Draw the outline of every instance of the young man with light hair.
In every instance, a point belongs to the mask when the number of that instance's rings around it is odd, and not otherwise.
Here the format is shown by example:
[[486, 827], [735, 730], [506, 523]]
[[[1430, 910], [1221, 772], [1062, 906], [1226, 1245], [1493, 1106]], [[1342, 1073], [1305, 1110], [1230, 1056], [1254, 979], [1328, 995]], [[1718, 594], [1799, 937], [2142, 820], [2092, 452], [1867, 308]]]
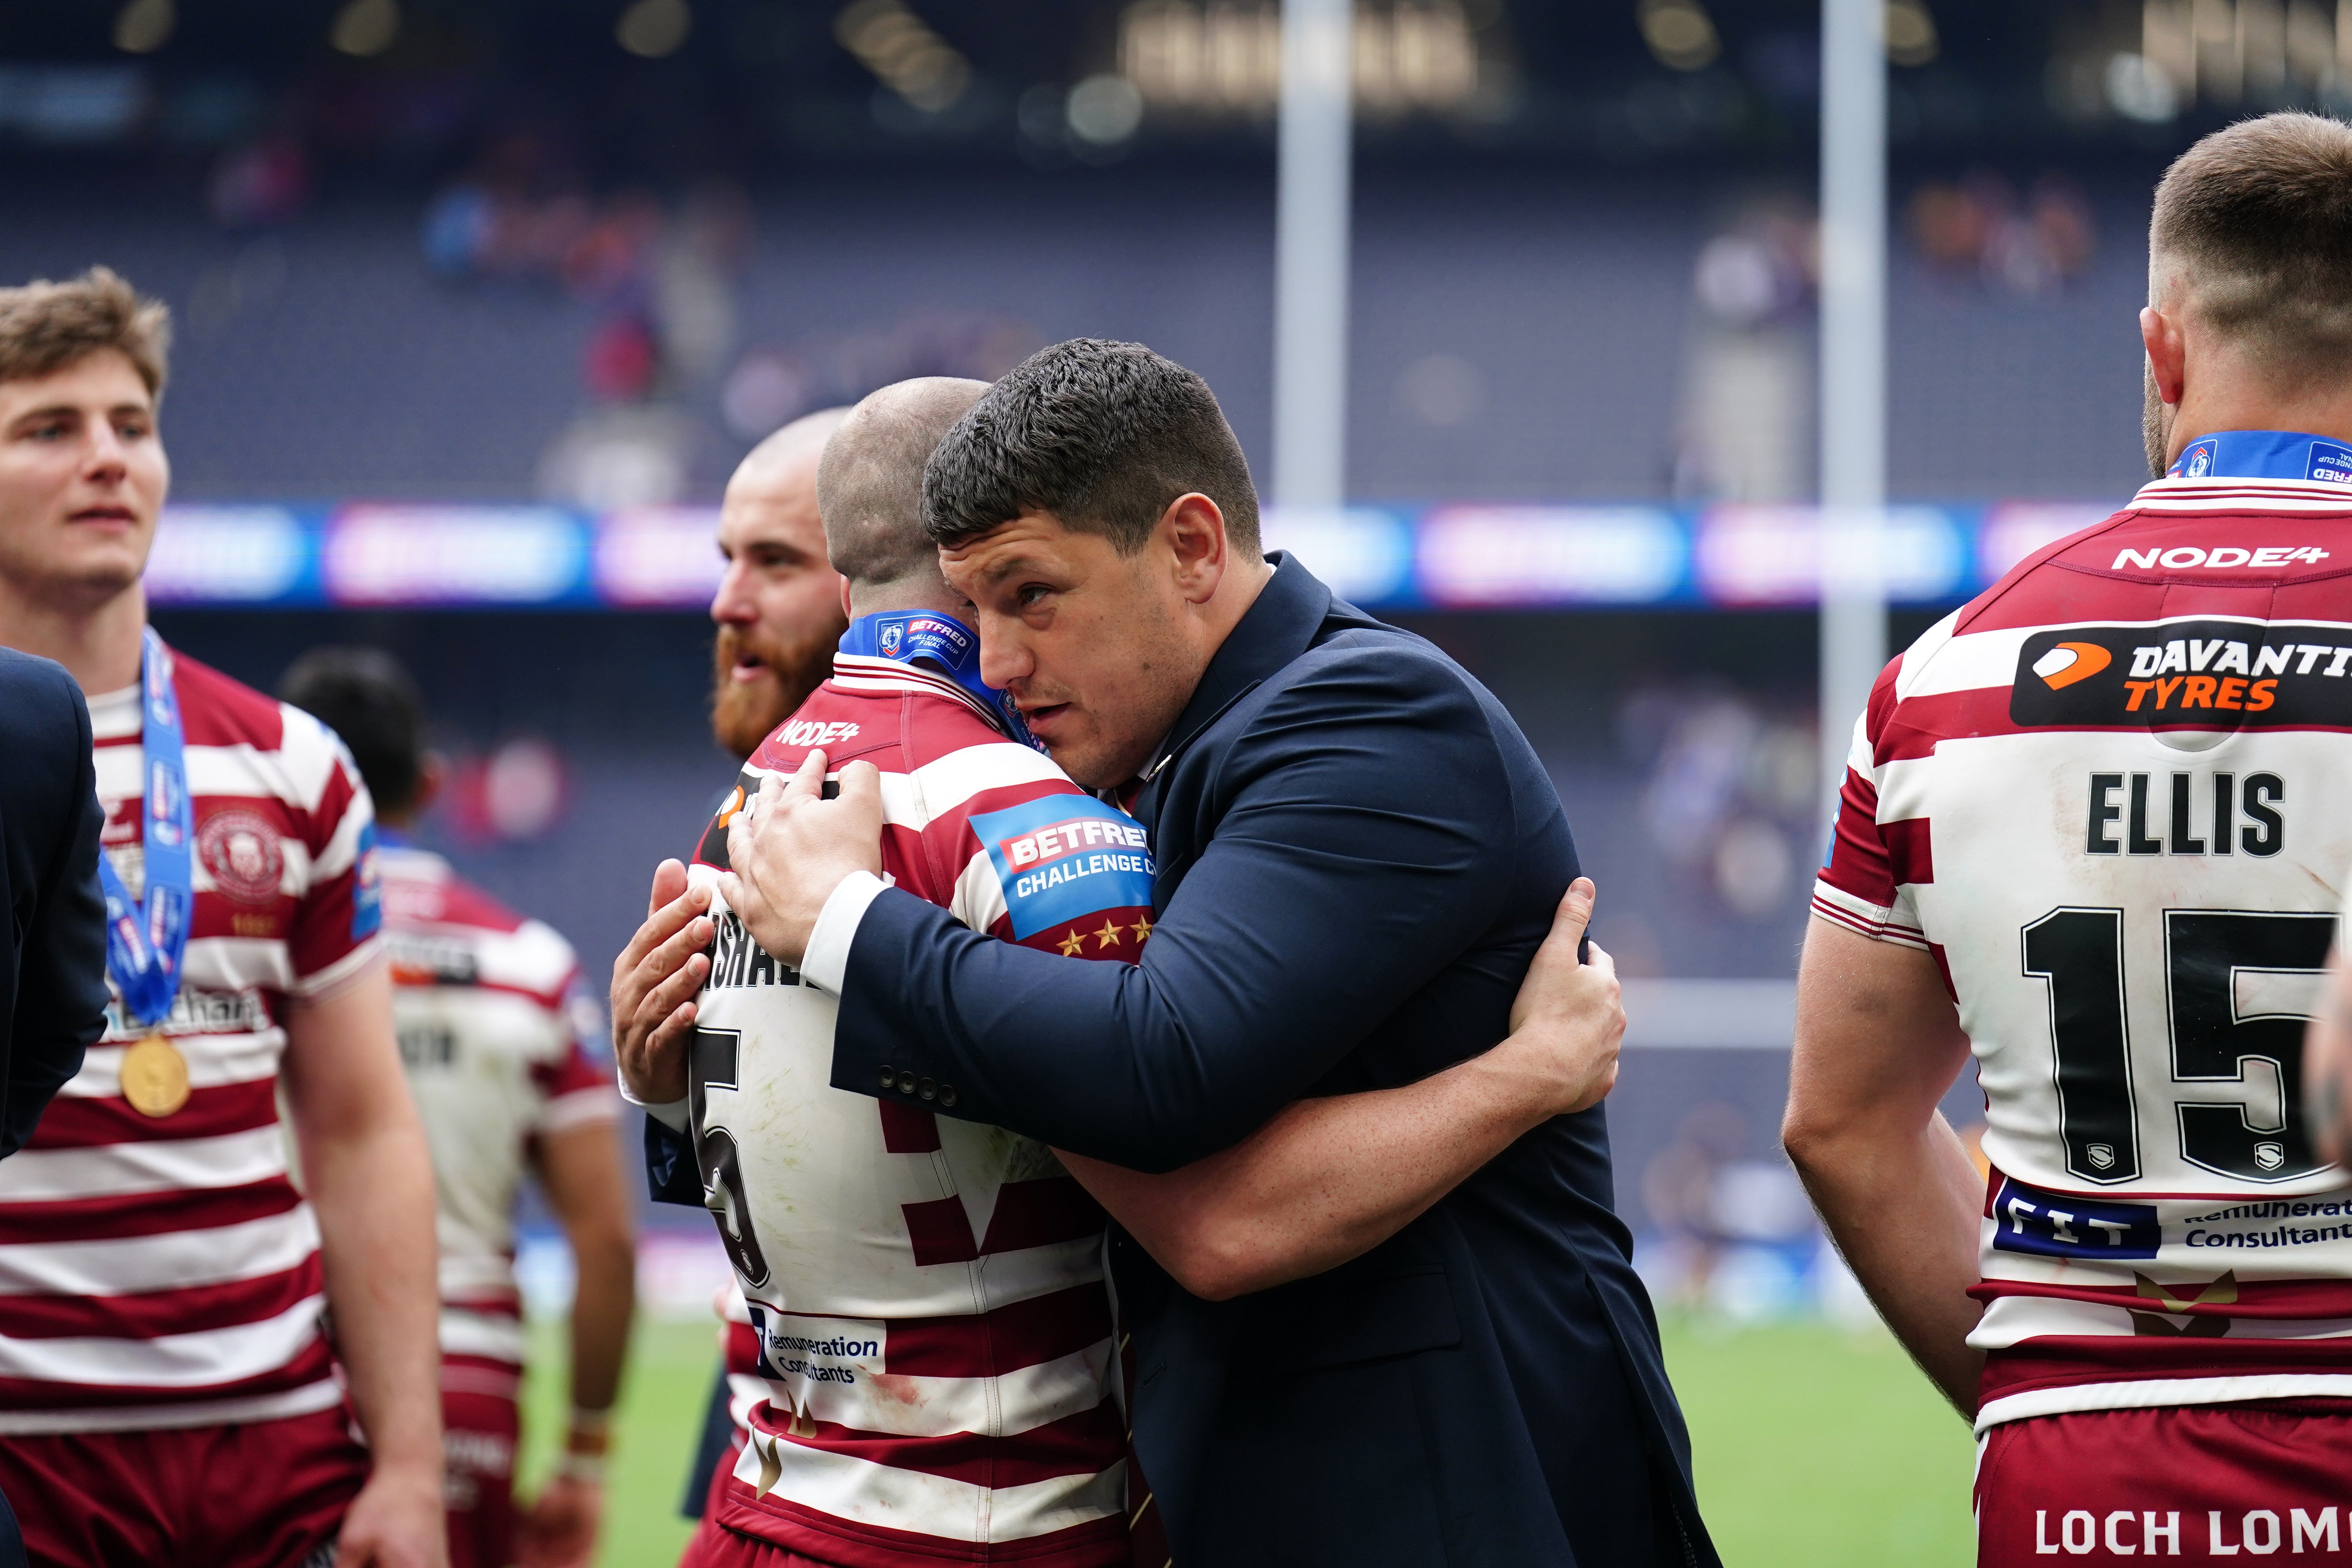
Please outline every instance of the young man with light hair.
[[[2352, 1420], [2352, 1185], [2305, 1133], [2301, 1041], [2352, 858], [2352, 126], [2295, 112], [2247, 121], [2205, 138], [2172, 165], [2155, 195], [2145, 341], [2149, 484], [2116, 516], [2035, 553], [1888, 666], [1858, 727], [1803, 958], [1786, 1144], [1839, 1245], [1893, 1329], [1979, 1433], [1979, 1562], [2001, 1566], [2060, 1553], [2193, 1560], [2342, 1548]], [[1972, 1049], [1987, 1101], [1986, 1181], [1936, 1109]]]
[[[445, 1562], [435, 1337], [433, 1186], [424, 1138], [402, 1078], [380, 945], [371, 805], [349, 756], [321, 724], [173, 651], [148, 627], [142, 581], [169, 479], [156, 415], [165, 368], [166, 313], [102, 268], [70, 281], [0, 289], [0, 644], [58, 660], [87, 693], [93, 723], [113, 999], [105, 1035], [51, 1105], [25, 1151], [0, 1166], [0, 1487], [16, 1505], [34, 1563], [437, 1568]], [[296, 1186], [278, 1121], [281, 1093], [302, 1169]]]

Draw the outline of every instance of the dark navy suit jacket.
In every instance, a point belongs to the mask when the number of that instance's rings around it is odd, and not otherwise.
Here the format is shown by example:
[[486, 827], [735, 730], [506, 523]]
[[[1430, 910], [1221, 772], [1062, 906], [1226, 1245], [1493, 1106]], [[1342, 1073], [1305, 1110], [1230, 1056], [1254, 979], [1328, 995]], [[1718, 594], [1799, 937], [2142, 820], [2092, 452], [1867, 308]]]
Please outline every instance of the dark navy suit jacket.
[[0, 896], [11, 916], [11, 942], [0, 963], [0, 1156], [15, 1152], [28, 1139], [55, 1090], [79, 1070], [86, 1047], [100, 1037], [109, 996], [105, 968], [105, 918], [97, 862], [102, 815], [95, 794], [91, 727], [85, 700], [69, 674], [50, 661], [0, 648]]
[[[1157, 857], [1154, 929], [1139, 966], [1092, 964], [989, 939], [912, 895], [885, 891], [858, 925], [843, 988], [832, 1082], [870, 1096], [929, 1087], [928, 1105], [1132, 1168], [1168, 1172], [1242, 1139], [1298, 1097], [1403, 1085], [1486, 1049], [1507, 1032], [1507, 1008], [1578, 862], [1554, 786], [1507, 711], [1472, 678], [1425, 640], [1371, 620], [1279, 554], [1276, 573], [1212, 662], [1135, 806]], [[1113, 1279], [1139, 1354], [1134, 1436], [1181, 1567], [1624, 1568], [1716, 1562], [1692, 1497], [1686, 1434], [1663, 1367], [1654, 1320], [1614, 1212], [1604, 1113], [1598, 1107], [1535, 1130], [1383, 1246], [1328, 1274], [1220, 1304], [1192, 1297], [1114, 1229]], [[648, 1123], [655, 1175], [687, 1192], [685, 1143]]]
[[[1406, 1084], [1486, 1048], [1507, 1033], [1508, 1006], [1578, 862], [1549, 778], [1502, 705], [1438, 649], [1345, 605], [1296, 562], [1276, 557], [1277, 572], [1212, 662], [1133, 810], [1150, 829], [1157, 865], [1155, 928], [1139, 967], [1091, 964], [989, 940], [909, 894], [878, 897], [858, 928], [843, 988], [833, 1083], [876, 1094], [886, 1065], [956, 1096], [954, 1113], [1132, 1168], [1170, 1171], [1242, 1139], [1295, 1098]], [[1329, 1274], [1225, 1303], [1190, 1297], [1123, 1236], [1114, 1242], [1115, 1282], [1139, 1351], [1136, 1442], [1183, 1565], [1646, 1563], [1662, 1514], [1669, 1563], [1708, 1551], [1688, 1489], [1687, 1441], [1612, 1196], [1604, 1112], [1597, 1108], [1533, 1131], [1394, 1238]]]

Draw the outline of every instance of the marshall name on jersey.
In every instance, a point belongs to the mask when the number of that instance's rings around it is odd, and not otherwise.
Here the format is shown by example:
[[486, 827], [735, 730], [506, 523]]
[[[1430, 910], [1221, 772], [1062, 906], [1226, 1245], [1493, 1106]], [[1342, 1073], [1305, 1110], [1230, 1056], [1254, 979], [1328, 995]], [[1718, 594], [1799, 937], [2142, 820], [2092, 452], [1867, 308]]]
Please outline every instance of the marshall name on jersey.
[[[716, 1514], [721, 1522], [825, 1563], [861, 1568], [949, 1559], [1091, 1568], [1126, 1561], [1126, 1470], [1110, 1310], [1100, 1262], [1105, 1217], [1045, 1147], [1004, 1131], [954, 1120], [952, 1085], [904, 1082], [902, 1096], [881, 1101], [829, 1086], [836, 1004], [753, 943], [724, 903], [691, 1048], [691, 1121], [704, 1182], [740, 1283], [768, 1392]], [[690, 875], [707, 885], [725, 868], [726, 825], [767, 773], [793, 772], [810, 748], [823, 746], [833, 767], [865, 759], [880, 769], [885, 813], [884, 869], [896, 885], [950, 910], [971, 929], [1052, 952], [1132, 963], [1150, 935], [1151, 867], [1139, 826], [1079, 790], [1038, 752], [1008, 739], [986, 706], [952, 680], [898, 660], [841, 654], [832, 678], [758, 752], [704, 841]]]
[[1970, 1342], [1989, 1352], [1979, 1426], [2056, 1412], [2352, 1394], [2352, 1190], [2305, 1141], [2300, 1098], [2302, 1041], [2352, 866], [2352, 494], [2326, 481], [2169, 478], [2150, 484], [2116, 518], [2047, 547], [1918, 640], [1884, 672], [1859, 727], [1814, 913], [1866, 936], [1928, 951], [1946, 973], [1988, 1098], [1985, 1152], [1993, 1168], [1981, 1223], [1982, 1319]]

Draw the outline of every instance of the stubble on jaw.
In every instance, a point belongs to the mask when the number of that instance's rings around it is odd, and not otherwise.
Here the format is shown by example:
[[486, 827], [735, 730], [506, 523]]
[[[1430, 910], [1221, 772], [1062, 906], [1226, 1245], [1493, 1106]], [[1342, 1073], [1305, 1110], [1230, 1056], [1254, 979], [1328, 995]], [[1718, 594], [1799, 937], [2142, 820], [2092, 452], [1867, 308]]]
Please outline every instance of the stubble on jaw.
[[2144, 446], [2151, 479], [2162, 479], [2167, 471], [2171, 419], [2168, 405], [2161, 400], [2151, 365], [2143, 361], [2144, 379], [2143, 431]]
[[[788, 719], [831, 673], [832, 657], [845, 626], [835, 624], [820, 626], [814, 634], [784, 645], [734, 626], [720, 626], [714, 645], [712, 731], [719, 743], [738, 758], [748, 758], [767, 736]], [[732, 671], [745, 652], [758, 658], [769, 672], [769, 679], [747, 683], [734, 680]]]

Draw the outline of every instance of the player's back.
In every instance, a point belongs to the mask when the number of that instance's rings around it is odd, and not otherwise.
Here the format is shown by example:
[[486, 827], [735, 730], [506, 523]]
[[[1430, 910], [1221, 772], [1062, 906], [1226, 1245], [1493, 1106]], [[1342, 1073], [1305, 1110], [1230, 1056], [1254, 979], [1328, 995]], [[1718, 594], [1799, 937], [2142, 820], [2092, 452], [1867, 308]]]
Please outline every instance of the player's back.
[[[771, 1394], [718, 1516], [726, 1524], [829, 1563], [860, 1542], [866, 1561], [926, 1560], [946, 1550], [1087, 1568], [1124, 1561], [1124, 1432], [1109, 1393], [1115, 1370], [1099, 1210], [1044, 1146], [1000, 1129], [953, 1120], [954, 1086], [908, 1079], [881, 1101], [830, 1087], [835, 1003], [755, 945], [719, 900], [710, 975], [699, 997], [689, 1082], [698, 1158], [749, 1307]], [[952, 910], [971, 929], [1054, 951], [1132, 961], [1149, 936], [1151, 871], [1139, 826], [1074, 786], [1045, 756], [1005, 737], [982, 704], [950, 679], [895, 660], [842, 655], [830, 679], [752, 755], [741, 782], [747, 793], [821, 747], [832, 771], [862, 759], [882, 772], [885, 873], [898, 886]], [[711, 825], [690, 875], [715, 883], [738, 795]]]
[[519, 915], [457, 877], [444, 858], [386, 835], [378, 853], [383, 889], [384, 934], [392, 963], [394, 1020], [406, 1077], [425, 1129], [436, 1175], [443, 1352], [521, 1363], [522, 1349], [514, 1273], [514, 1208], [533, 1137], [615, 1117], [618, 1100], [608, 1072], [595, 1066], [581, 1044], [576, 954], [562, 936], [542, 922]]
[[1971, 1342], [1990, 1352], [1979, 1425], [2062, 1411], [2352, 1393], [2352, 1215], [2345, 1173], [2317, 1160], [2302, 1131], [2301, 1036], [2352, 865], [2352, 491], [2329, 481], [2168, 479], [2150, 485], [2117, 517], [2044, 550], [1922, 637], [1882, 676], [1858, 738], [1815, 913], [1868, 935], [1929, 950], [1948, 974], [1989, 1100], [1984, 1151], [1993, 1168], [1982, 1231], [1985, 1315]]

